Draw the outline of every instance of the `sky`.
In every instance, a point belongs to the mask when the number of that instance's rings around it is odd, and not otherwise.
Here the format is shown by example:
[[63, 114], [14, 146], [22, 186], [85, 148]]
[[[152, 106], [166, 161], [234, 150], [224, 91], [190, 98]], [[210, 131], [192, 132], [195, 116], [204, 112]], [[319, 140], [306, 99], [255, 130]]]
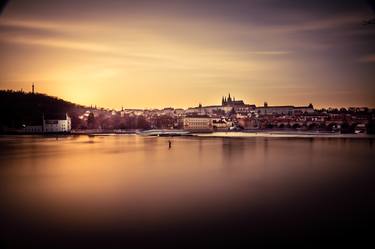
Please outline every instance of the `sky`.
[[267, 101], [269, 105], [305, 105], [312, 103], [317, 107], [375, 106], [375, 25], [363, 25], [364, 21], [374, 17], [375, 13], [368, 2], [364, 0], [299, 1], [295, 0], [189, 0], [148, 0], [127, 1], [71, 0], [58, 1], [36, 0], [10, 0], [0, 15], [0, 89], [8, 89], [30, 91], [32, 82], [35, 82], [36, 91], [84, 105], [95, 105], [108, 108], [160, 108], [169, 106], [186, 108], [191, 106], [220, 104], [222, 96], [230, 93], [238, 99], [243, 99], [246, 103], [260, 105]]

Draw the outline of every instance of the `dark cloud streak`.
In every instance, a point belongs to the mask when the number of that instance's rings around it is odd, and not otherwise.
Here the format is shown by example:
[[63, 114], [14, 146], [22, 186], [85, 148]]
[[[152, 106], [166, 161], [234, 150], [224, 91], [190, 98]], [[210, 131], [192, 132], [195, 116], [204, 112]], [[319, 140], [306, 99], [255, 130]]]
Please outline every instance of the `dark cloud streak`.
[[9, 1], [7, 0], [0, 0], [0, 16], [2, 14], [5, 8]]
[[[375, 25], [362, 26], [362, 22], [374, 15], [367, 0], [316, 0], [312, 1], [292, 0], [133, 0], [126, 1], [79, 0], [50, 1], [44, 0], [13, 0], [8, 5], [0, 19], [0, 35], [6, 46], [15, 42], [14, 47], [27, 45], [57, 49], [74, 50], [106, 60], [120, 61], [126, 59], [128, 64], [147, 64], [144, 68], [162, 70], [164, 66], [169, 69], [180, 63], [184, 70], [194, 70], [206, 56], [205, 52], [214, 59], [209, 68], [200, 69], [195, 75], [207, 75], [207, 77], [198, 76], [192, 80], [186, 80], [186, 85], [202, 80], [206, 84], [225, 84], [229, 81], [240, 86], [252, 81], [248, 77], [254, 77], [256, 82], [270, 81], [273, 87], [287, 83], [295, 86], [300, 83], [303, 87], [320, 89], [327, 86], [337, 90], [343, 86], [368, 92], [367, 89], [373, 88], [371, 76], [375, 65], [374, 61]], [[237, 63], [233, 70], [238, 70], [237, 74], [229, 70], [220, 76], [218, 72], [228, 68], [227, 62]], [[280, 69], [280, 76], [276, 73], [268, 73], [275, 68]], [[185, 49], [195, 56], [190, 57], [184, 53]], [[218, 78], [209, 82], [205, 78]], [[259, 72], [255, 75], [251, 75], [252, 71]], [[277, 79], [271, 77], [269, 75], [277, 75]], [[261, 86], [254, 83], [252, 87]]]

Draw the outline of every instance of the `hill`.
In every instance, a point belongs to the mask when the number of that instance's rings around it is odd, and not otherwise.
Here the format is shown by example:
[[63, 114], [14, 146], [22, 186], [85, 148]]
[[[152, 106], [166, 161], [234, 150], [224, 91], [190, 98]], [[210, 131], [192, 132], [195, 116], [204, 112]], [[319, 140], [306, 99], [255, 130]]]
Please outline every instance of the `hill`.
[[68, 113], [72, 118], [72, 122], [78, 115], [78, 113], [82, 113], [86, 108], [83, 106], [60, 99], [59, 98], [38, 93], [27, 93], [22, 91], [0, 90], [0, 111], [1, 115], [0, 122], [0, 129], [2, 130], [6, 128], [19, 128], [26, 124], [30, 125], [31, 124], [41, 123], [43, 114], [48, 113]]

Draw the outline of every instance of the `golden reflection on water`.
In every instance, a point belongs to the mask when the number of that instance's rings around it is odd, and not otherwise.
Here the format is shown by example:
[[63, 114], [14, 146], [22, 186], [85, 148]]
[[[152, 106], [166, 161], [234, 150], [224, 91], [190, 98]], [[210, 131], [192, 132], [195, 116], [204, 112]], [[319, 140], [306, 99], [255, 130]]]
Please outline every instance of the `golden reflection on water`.
[[[2, 187], [3, 212], [20, 220], [44, 219], [51, 223], [69, 226], [97, 229], [116, 222], [127, 224], [147, 224], [176, 220], [198, 215], [231, 212], [246, 202], [249, 207], [282, 202], [287, 197], [312, 186], [326, 183], [342, 177], [344, 178], [363, 168], [368, 167], [374, 151], [371, 140], [364, 139], [262, 138], [198, 138], [180, 137], [170, 138], [128, 135], [124, 136], [72, 136], [59, 138], [33, 137], [1, 137], [0, 142], [0, 157], [1, 161], [0, 176]], [[172, 140], [172, 148], [168, 150], [168, 140]]]

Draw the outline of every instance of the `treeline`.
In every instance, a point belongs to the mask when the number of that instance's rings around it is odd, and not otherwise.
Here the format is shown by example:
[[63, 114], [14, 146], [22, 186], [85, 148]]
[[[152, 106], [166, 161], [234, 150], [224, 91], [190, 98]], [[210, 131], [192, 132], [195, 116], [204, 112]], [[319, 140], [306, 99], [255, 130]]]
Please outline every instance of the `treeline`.
[[77, 120], [77, 129], [150, 129], [151, 125], [149, 121], [142, 115], [135, 116], [135, 115], [129, 116], [131, 115], [126, 115], [122, 116], [117, 113], [108, 117], [109, 116], [104, 114], [106, 113], [102, 113], [95, 117], [93, 113], [90, 113], [87, 120]]
[[22, 91], [0, 90], [0, 111], [1, 115], [0, 124], [0, 129], [13, 128], [20, 128], [24, 125], [41, 124], [43, 114], [52, 113], [67, 113], [71, 116], [76, 116], [83, 111], [85, 107], [54, 97], [38, 93], [27, 93]]
[[121, 115], [118, 111], [116, 114], [109, 116], [104, 112], [102, 112], [95, 116], [93, 113], [90, 113], [87, 120], [77, 120], [77, 129], [121, 129], [125, 130], [134, 129], [142, 129], [142, 130], [154, 128], [163, 129], [178, 128], [182, 127], [181, 119], [179, 123], [179, 121], [176, 117], [172, 117], [168, 115], [152, 116], [139, 115], [125, 114]]
[[[72, 129], [139, 129], [162, 128], [169, 128], [176, 127], [177, 119], [168, 115], [154, 116], [146, 115], [120, 114], [120, 112], [113, 113], [107, 110], [93, 108], [75, 104], [58, 98], [38, 93], [27, 93], [22, 91], [0, 90], [0, 109], [1, 113], [0, 126], [0, 132], [6, 132], [13, 129], [21, 129], [25, 126], [36, 125], [41, 125], [43, 114], [67, 113], [71, 117], [72, 125]], [[90, 111], [88, 118], [82, 118], [87, 111]]]

